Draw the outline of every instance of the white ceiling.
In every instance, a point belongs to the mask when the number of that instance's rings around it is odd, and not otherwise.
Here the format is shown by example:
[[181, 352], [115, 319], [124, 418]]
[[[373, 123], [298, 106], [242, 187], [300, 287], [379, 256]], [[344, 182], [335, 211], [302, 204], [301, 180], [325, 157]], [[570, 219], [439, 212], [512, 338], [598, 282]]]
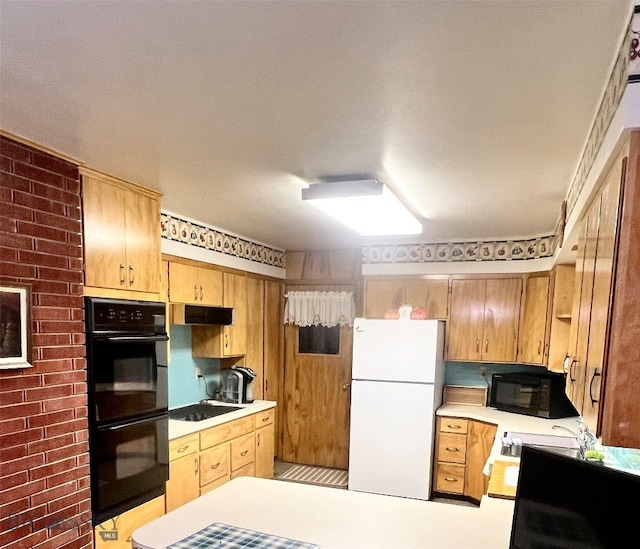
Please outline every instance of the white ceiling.
[[162, 191], [164, 209], [284, 249], [327, 248], [359, 244], [363, 240], [299, 199], [301, 188], [318, 177], [357, 174], [371, 175], [388, 184], [423, 220], [424, 232], [418, 240], [427, 242], [526, 237], [552, 233], [631, 11], [631, 0], [575, 1], [327, 1], [0, 1], [0, 127], [81, 160], [91, 167]]

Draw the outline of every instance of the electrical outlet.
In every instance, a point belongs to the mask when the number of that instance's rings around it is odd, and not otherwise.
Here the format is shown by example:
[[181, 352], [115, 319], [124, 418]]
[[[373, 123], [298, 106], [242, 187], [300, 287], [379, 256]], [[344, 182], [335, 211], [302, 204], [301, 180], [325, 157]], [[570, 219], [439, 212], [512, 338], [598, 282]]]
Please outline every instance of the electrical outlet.
[[487, 374], [487, 368], [485, 367], [480, 367], [479, 372], [481, 377], [486, 378]]

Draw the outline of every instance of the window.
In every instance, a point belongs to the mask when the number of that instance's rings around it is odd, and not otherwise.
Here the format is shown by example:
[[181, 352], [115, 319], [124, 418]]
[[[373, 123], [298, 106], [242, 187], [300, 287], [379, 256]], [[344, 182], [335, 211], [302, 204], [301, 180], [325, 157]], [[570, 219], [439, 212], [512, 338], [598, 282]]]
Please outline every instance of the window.
[[335, 355], [339, 354], [340, 340], [340, 326], [337, 325], [332, 327], [314, 326], [299, 327], [299, 333], [298, 352], [305, 354], [326, 354]]

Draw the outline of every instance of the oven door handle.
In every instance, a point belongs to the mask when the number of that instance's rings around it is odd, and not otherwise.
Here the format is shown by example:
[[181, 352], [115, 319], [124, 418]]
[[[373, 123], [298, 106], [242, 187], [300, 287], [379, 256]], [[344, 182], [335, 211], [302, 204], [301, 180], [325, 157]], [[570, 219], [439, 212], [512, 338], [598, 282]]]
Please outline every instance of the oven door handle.
[[114, 431], [119, 430], [123, 428], [130, 427], [146, 423], [156, 422], [160, 420], [168, 419], [168, 415], [158, 415], [160, 416], [149, 417], [126, 422], [121, 423], [113, 425], [98, 427], [98, 431]]
[[166, 335], [158, 335], [156, 336], [112, 336], [101, 338], [103, 341], [118, 342], [164, 342], [169, 340], [169, 337]]

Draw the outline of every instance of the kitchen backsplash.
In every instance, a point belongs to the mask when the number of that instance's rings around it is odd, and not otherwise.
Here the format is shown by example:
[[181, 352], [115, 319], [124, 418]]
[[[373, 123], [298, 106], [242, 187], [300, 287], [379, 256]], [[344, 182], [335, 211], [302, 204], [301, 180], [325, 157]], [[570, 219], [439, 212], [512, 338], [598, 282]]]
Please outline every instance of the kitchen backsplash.
[[220, 366], [220, 359], [200, 358], [193, 358], [191, 350], [191, 326], [171, 325], [170, 330], [169, 391], [169, 409], [198, 402], [202, 399], [210, 398], [206, 393], [204, 379], [195, 377], [197, 368], [205, 375], [214, 377], [219, 374]]
[[[491, 382], [491, 376], [496, 373], [519, 372], [524, 372], [539, 373], [547, 370], [540, 366], [531, 366], [519, 364], [497, 364], [457, 362], [447, 361], [445, 364], [445, 384], [450, 385], [473, 386], [489, 386]], [[480, 375], [480, 367], [486, 367], [486, 379]]]

